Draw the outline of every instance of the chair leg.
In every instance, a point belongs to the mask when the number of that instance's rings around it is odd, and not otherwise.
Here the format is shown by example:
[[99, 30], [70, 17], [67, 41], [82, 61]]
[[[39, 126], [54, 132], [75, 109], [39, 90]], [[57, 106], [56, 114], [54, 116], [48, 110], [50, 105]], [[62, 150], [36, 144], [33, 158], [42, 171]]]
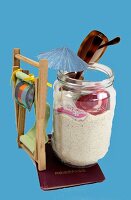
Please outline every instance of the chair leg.
[[[16, 48], [14, 48], [13, 51], [13, 67], [12, 72], [13, 72], [18, 69], [20, 68], [20, 61], [17, 59], [15, 57], [16, 54], [20, 54], [20, 49]], [[18, 126], [19, 112], [19, 105], [15, 102], [14, 101], [15, 105], [15, 115], [16, 121], [17, 133], [18, 131]], [[14, 84], [13, 87], [13, 91], [14, 93], [15, 86]], [[19, 141], [19, 134], [18, 137], [17, 141]], [[18, 145], [20, 148], [19, 142]]]
[[48, 62], [45, 60], [41, 60], [39, 64], [39, 74], [38, 91], [38, 111], [36, 123], [37, 130], [36, 131], [37, 142], [38, 158], [38, 169], [41, 171], [46, 169], [46, 158], [45, 141], [45, 133], [44, 135], [45, 127], [45, 121], [46, 103], [46, 97], [47, 85], [48, 67]]
[[[25, 124], [26, 113], [26, 109], [20, 106], [19, 105], [19, 109], [18, 124], [18, 143], [20, 147], [20, 136], [24, 134]], [[21, 71], [27, 74], [29, 74], [29, 70], [23, 70]]]
[[38, 117], [38, 78], [36, 78], [35, 81], [35, 106], [36, 120], [36, 138], [35, 147], [34, 158], [37, 162], [38, 160], [38, 136], [37, 138], [38, 134], [38, 121], [37, 123]]

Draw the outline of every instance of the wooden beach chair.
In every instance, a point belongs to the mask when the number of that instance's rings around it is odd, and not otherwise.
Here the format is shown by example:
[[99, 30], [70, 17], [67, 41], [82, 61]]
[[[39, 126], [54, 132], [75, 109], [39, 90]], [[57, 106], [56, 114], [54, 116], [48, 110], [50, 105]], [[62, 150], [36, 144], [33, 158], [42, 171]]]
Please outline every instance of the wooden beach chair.
[[[26, 109], [21, 106], [15, 102], [15, 108], [16, 122], [18, 134], [18, 140], [17, 138], [18, 146], [21, 148], [25, 150], [34, 161], [38, 163], [38, 169], [41, 171], [46, 169], [46, 161], [45, 142], [45, 138], [43, 133], [44, 129], [43, 128], [45, 125], [45, 118], [46, 100], [47, 86], [48, 66], [48, 61], [46, 60], [42, 60], [39, 62], [34, 61], [28, 58], [21, 55], [20, 53], [20, 49], [16, 48], [13, 51], [13, 71], [20, 69], [20, 61], [23, 61], [39, 69], [39, 74], [38, 78], [35, 79], [35, 93], [36, 113], [36, 145], [35, 152], [33, 155], [26, 146], [20, 141], [20, 137], [24, 134], [25, 123], [26, 113]], [[29, 70], [23, 70], [23, 72], [29, 74]]]

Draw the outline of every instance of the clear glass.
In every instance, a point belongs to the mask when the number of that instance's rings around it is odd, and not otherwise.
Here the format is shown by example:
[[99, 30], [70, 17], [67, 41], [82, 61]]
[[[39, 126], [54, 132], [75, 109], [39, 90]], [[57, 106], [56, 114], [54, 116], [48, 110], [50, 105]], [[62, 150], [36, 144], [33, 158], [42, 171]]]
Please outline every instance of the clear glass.
[[65, 163], [74, 166], [83, 167], [95, 164], [100, 159], [105, 156], [108, 150], [110, 143], [110, 139], [115, 106], [116, 102], [116, 94], [115, 90], [113, 86], [114, 76], [112, 70], [108, 67], [104, 65], [96, 63], [92, 63], [88, 68], [88, 70], [98, 70], [107, 75], [108, 77], [107, 79], [100, 81], [93, 82], [85, 80], [81, 78], [83, 80], [76, 80], [68, 76], [70, 75], [62, 72], [58, 72], [58, 79], [54, 84], [54, 97], [53, 120], [53, 127], [52, 146], [54, 151], [59, 158]]

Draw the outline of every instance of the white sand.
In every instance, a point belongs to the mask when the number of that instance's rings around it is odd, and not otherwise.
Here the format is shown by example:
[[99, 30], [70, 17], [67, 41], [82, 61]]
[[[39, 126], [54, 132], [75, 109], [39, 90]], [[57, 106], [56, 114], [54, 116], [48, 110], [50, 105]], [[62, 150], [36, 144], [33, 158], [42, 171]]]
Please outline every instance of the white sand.
[[78, 120], [68, 115], [54, 111], [54, 132], [52, 140], [52, 146], [54, 150], [61, 160], [67, 163], [78, 166], [83, 166], [93, 164], [95, 163], [104, 156], [107, 152], [110, 144], [110, 140], [112, 124], [112, 120], [114, 115], [115, 99], [115, 93], [114, 89], [110, 89], [111, 100], [111, 104], [110, 106], [111, 110], [109, 110], [101, 114], [95, 116], [95, 115], [88, 114], [86, 118], [83, 120]]

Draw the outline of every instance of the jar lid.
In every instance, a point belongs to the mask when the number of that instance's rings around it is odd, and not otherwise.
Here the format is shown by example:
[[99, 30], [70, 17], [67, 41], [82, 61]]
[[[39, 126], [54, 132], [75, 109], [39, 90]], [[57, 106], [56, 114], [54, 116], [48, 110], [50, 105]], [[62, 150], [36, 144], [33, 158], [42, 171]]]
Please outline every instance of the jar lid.
[[96, 30], [92, 30], [94, 31], [91, 31], [83, 41], [80, 46], [79, 50], [78, 51], [78, 56], [87, 63], [93, 62], [97, 62], [101, 57], [104, 53], [107, 47], [108, 46], [105, 46], [99, 49], [100, 46], [108, 42], [108, 38], [102, 33]]

